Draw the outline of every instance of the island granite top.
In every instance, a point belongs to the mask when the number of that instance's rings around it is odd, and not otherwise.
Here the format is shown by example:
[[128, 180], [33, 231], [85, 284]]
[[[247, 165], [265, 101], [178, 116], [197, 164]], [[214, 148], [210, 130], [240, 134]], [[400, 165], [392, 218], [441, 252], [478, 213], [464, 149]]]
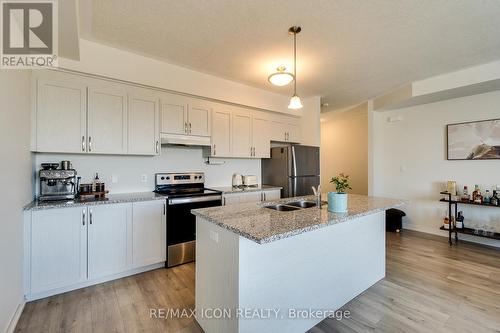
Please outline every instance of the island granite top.
[[241, 236], [261, 244], [271, 242], [335, 224], [344, 222], [406, 204], [404, 200], [349, 194], [347, 213], [334, 213], [328, 212], [326, 203], [319, 209], [314, 207], [291, 211], [277, 211], [264, 206], [276, 204], [284, 204], [300, 200], [315, 201], [315, 196], [288, 198], [272, 202], [230, 205], [221, 207], [214, 207], [192, 210], [193, 214]]
[[35, 210], [53, 209], [62, 208], [66, 208], [90, 205], [114, 204], [119, 203], [124, 203], [159, 200], [166, 200], [165, 196], [152, 192], [137, 192], [134, 193], [109, 194], [104, 198], [84, 197], [73, 200], [55, 201], [47, 201], [43, 202], [36, 200], [32, 201], [22, 209], [26, 211]]

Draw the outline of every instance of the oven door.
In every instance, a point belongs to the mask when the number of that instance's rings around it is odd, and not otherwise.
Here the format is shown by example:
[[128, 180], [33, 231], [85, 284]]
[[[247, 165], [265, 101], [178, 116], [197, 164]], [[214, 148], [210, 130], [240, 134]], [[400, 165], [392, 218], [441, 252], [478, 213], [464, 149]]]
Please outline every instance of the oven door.
[[195, 260], [196, 218], [191, 212], [192, 209], [204, 208], [222, 205], [222, 197], [219, 193], [215, 195], [209, 195], [193, 197], [184, 197], [167, 199], [167, 266], [169, 267]]

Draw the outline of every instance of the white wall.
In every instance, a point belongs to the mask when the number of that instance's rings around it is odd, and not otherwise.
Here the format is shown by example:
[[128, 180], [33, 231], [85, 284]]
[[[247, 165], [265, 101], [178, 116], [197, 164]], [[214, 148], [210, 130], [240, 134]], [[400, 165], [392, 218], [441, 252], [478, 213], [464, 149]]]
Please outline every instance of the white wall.
[[366, 195], [368, 192], [368, 114], [367, 103], [364, 103], [354, 108], [343, 111], [333, 111], [322, 114], [323, 121], [321, 123], [321, 173], [322, 177], [321, 182], [324, 191], [335, 191], [334, 185], [329, 183], [330, 179], [341, 172], [348, 174], [350, 177], [352, 190], [347, 191], [350, 193], [362, 194]]
[[0, 333], [12, 328], [8, 327], [17, 309], [23, 302], [22, 268], [23, 248], [23, 232], [22, 207], [31, 200], [31, 172], [32, 168], [31, 155], [29, 151], [30, 131], [30, 97], [29, 70], [1, 70], [0, 75], [0, 99], [1, 103], [0, 118], [0, 156], [2, 156], [2, 163], [0, 163], [0, 183], [3, 189], [0, 195], [0, 298]]
[[[156, 157], [140, 156], [130, 156], [62, 154], [35, 154], [35, 167], [38, 171], [42, 162], [59, 162], [66, 159], [71, 161], [74, 167], [82, 178], [82, 182], [90, 182], [95, 172], [99, 173], [101, 180], [105, 181], [107, 186], [111, 193], [150, 191], [154, 190], [154, 174], [160, 172], [205, 172], [206, 186], [231, 186], [231, 175], [236, 172], [243, 174], [249, 174], [258, 175], [260, 183], [261, 167], [260, 159], [211, 159], [211, 161], [225, 161], [224, 165], [208, 165], [204, 163], [206, 159], [202, 157], [202, 148], [196, 148], [162, 146], [161, 155]], [[147, 175], [147, 182], [142, 184], [141, 179], [142, 174]], [[117, 175], [118, 183], [112, 184], [112, 175]]]
[[320, 146], [321, 142], [321, 131], [320, 120], [321, 102], [319, 96], [312, 97], [303, 99], [303, 104], [301, 124], [302, 132], [301, 134], [302, 138], [302, 144], [312, 146]]
[[[477, 183], [484, 189], [500, 183], [500, 160], [472, 161], [446, 161], [446, 124], [496, 118], [500, 118], [500, 91], [488, 93], [400, 109], [387, 112], [374, 112], [373, 119], [373, 195], [408, 199], [412, 202], [404, 209], [408, 215], [405, 228], [431, 233], [446, 235], [446, 233], [439, 230], [447, 205], [438, 202], [440, 197], [439, 192], [444, 190], [446, 180], [456, 180], [460, 190], [467, 184], [470, 190]], [[466, 226], [470, 227], [473, 220], [494, 227], [500, 233], [500, 216], [498, 208], [468, 207], [461, 205], [460, 209], [464, 211]], [[500, 242], [472, 236], [460, 235], [459, 237], [493, 245], [500, 246]], [[388, 117], [397, 115], [401, 116], [401, 122], [387, 122]]]

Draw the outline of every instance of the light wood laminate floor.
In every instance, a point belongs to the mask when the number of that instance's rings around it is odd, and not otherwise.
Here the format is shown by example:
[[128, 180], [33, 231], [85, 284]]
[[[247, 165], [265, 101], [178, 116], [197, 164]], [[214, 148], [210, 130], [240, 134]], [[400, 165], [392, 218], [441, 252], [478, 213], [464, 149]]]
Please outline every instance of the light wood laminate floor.
[[[387, 277], [342, 307], [351, 313], [350, 317], [341, 320], [325, 319], [308, 333], [338, 332], [500, 332], [500, 250], [464, 243], [450, 248], [445, 238], [405, 230], [402, 234], [387, 233]], [[195, 265], [191, 263], [170, 269], [161, 269], [55, 296], [27, 304], [15, 332], [201, 332], [200, 328], [192, 318], [168, 319], [150, 319], [150, 308], [171, 308], [192, 309], [194, 305], [194, 275]]]

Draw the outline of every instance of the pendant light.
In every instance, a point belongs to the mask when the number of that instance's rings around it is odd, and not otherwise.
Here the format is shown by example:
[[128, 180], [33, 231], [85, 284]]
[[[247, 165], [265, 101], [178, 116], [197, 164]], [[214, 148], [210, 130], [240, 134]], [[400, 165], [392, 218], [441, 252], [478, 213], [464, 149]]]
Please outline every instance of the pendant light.
[[268, 81], [272, 84], [278, 86], [284, 86], [289, 84], [294, 78], [293, 74], [286, 72], [286, 67], [284, 66], [278, 66], [276, 70], [278, 71], [272, 74], [268, 77]]
[[297, 95], [296, 90], [297, 77], [296, 68], [296, 35], [301, 32], [301, 27], [297, 26], [294, 26], [289, 28], [289, 34], [293, 34], [294, 40], [293, 47], [294, 45], [294, 75], [293, 73], [294, 79], [294, 93], [290, 100], [290, 102], [288, 106], [289, 109], [299, 109], [303, 107], [299, 96]]

